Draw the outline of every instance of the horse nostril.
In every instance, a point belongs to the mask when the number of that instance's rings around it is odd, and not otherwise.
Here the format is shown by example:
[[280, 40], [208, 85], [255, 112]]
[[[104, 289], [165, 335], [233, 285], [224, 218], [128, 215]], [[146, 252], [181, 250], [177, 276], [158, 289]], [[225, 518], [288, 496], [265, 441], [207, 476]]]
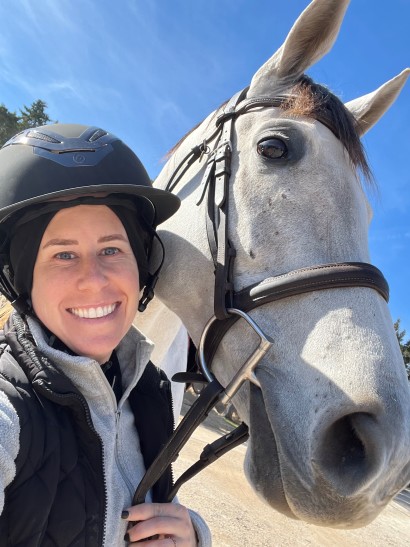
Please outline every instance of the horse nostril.
[[333, 426], [328, 433], [328, 437], [327, 441], [335, 448], [331, 458], [331, 463], [346, 469], [352, 466], [362, 465], [365, 458], [365, 448], [362, 442], [358, 436], [352, 422], [352, 416], [350, 415], [338, 420]]
[[339, 419], [328, 428], [324, 435], [315, 461], [317, 470], [332, 484], [337, 484], [339, 492], [343, 495], [348, 495], [366, 483], [374, 468], [376, 456], [375, 446], [374, 429], [375, 421], [373, 415], [366, 413], [353, 413]]

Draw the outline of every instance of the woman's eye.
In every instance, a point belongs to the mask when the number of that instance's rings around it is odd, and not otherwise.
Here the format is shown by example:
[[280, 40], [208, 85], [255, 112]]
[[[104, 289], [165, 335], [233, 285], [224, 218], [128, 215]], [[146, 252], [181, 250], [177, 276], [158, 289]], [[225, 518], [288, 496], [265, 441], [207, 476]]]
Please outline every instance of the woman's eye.
[[75, 257], [74, 253], [66, 251], [64, 251], [55, 255], [56, 257], [57, 258], [61, 260], [69, 260], [75, 258]]
[[118, 254], [120, 252], [118, 248], [113, 247], [110, 247], [103, 249], [102, 252], [103, 255], [107, 255], [110, 256]]
[[287, 157], [288, 150], [287, 146], [283, 140], [276, 138], [270, 138], [260, 141], [257, 145], [257, 150], [258, 154], [268, 159], [282, 159]]

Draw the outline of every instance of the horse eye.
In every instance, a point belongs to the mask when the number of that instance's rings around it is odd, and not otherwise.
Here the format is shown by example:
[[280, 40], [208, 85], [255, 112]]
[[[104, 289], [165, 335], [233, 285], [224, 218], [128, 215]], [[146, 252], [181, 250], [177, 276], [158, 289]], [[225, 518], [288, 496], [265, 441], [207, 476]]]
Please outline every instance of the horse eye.
[[271, 159], [277, 159], [286, 158], [288, 150], [286, 144], [281, 140], [277, 138], [270, 138], [265, 140], [260, 141], [257, 145], [257, 150], [258, 154], [266, 158]]

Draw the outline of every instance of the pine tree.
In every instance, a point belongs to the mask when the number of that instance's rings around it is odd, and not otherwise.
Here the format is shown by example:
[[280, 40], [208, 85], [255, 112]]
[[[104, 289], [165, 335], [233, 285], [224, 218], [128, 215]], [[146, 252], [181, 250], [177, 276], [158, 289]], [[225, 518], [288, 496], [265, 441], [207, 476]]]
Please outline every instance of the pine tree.
[[12, 112], [7, 109], [4, 104], [0, 104], [0, 145], [4, 144], [8, 140], [19, 131], [18, 123], [19, 119], [15, 112]]
[[39, 100], [33, 102], [30, 107], [25, 106], [20, 111], [21, 114], [19, 118], [19, 126], [20, 130], [36, 127], [43, 125], [45, 125], [51, 121], [49, 116], [45, 111], [47, 104], [43, 101], [39, 99]]
[[29, 106], [24, 105], [22, 110], [20, 108], [20, 115], [18, 115], [14, 112], [9, 111], [4, 104], [0, 104], [0, 146], [1, 146], [16, 134], [25, 129], [37, 127], [52, 122], [46, 111], [47, 105], [45, 102], [39, 99], [35, 101]]

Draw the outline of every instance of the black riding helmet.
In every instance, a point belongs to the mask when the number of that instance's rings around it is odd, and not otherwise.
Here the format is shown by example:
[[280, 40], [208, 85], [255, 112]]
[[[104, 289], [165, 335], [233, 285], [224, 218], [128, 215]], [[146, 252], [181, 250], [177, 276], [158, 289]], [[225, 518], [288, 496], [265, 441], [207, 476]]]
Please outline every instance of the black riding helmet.
[[[9, 248], [13, 227], [28, 213], [38, 210], [38, 204], [57, 200], [61, 198], [102, 195], [108, 200], [112, 198], [127, 198], [135, 204], [139, 223], [150, 235], [150, 242], [154, 236], [160, 241], [155, 231], [156, 226], [174, 214], [180, 206], [180, 199], [169, 192], [153, 188], [149, 176], [136, 155], [117, 137], [99, 128], [75, 124], [53, 124], [23, 131], [12, 138], [0, 150], [0, 229], [1, 233], [0, 280], [0, 291], [18, 308], [27, 312], [27, 295], [20, 295], [14, 286], [11, 269]], [[144, 309], [151, 298], [162, 262], [153, 275], [149, 275], [139, 308]]]

